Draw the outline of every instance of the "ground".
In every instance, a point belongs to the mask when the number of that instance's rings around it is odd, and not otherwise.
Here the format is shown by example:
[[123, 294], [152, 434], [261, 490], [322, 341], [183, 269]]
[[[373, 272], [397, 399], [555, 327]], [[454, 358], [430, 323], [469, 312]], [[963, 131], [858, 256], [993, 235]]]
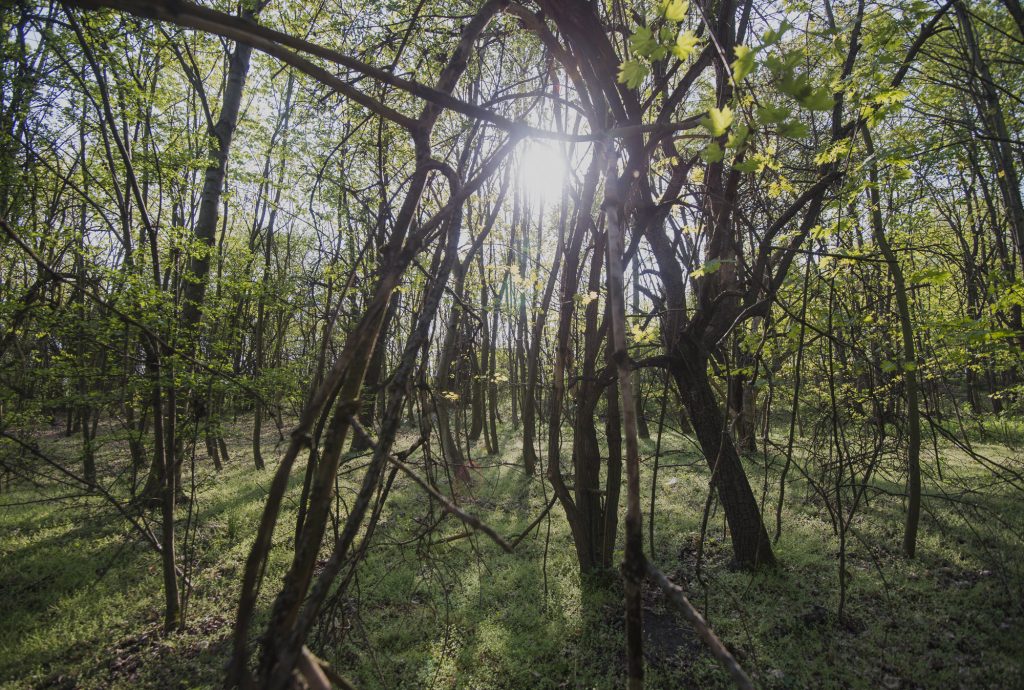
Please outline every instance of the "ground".
[[[926, 467], [925, 504], [918, 559], [900, 556], [903, 508], [898, 487], [878, 479], [848, 531], [845, 611], [839, 616], [838, 540], [827, 510], [796, 471], [788, 488], [776, 569], [754, 574], [732, 570], [721, 511], [711, 514], [699, 578], [696, 558], [708, 475], [687, 441], [668, 434], [662, 448], [675, 449], [658, 470], [654, 561], [688, 593], [760, 687], [768, 688], [1024, 688], [1024, 500], [1010, 483], [993, 484], [989, 473], [957, 449], [939, 445], [944, 479]], [[16, 481], [0, 495], [0, 688], [213, 688], [222, 680], [241, 570], [272, 474], [251, 468], [244, 419], [228, 431], [234, 453], [227, 469], [216, 474], [202, 455], [196, 457], [195, 500], [182, 510], [180, 544], [192, 561], [184, 632], [161, 634], [162, 593], [158, 558], [110, 508], [69, 486], [47, 490]], [[557, 507], [509, 556], [478, 534], [466, 537], [461, 523], [446, 517], [429, 537], [428, 501], [415, 485], [399, 474], [370, 550], [345, 598], [333, 603], [311, 647], [360, 688], [614, 688], [624, 686], [621, 590], [614, 575], [580, 582], [563, 513]], [[546, 488], [519, 470], [517, 434], [506, 428], [500, 457], [477, 456], [473, 483], [460, 489], [460, 504], [510, 538], [522, 533], [546, 505]], [[648, 688], [728, 687], [727, 677], [656, 590], [644, 594]], [[263, 613], [283, 573], [301, 476], [294, 478], [264, 586]], [[748, 470], [758, 493], [767, 485], [765, 515], [774, 532], [777, 463], [766, 471], [763, 458], [748, 458]], [[1024, 461], [1007, 445], [974, 446], [1020, 476]], [[100, 453], [104, 466], [123, 471], [124, 448], [111, 437]], [[644, 442], [645, 514], [648, 510], [654, 443]], [[360, 475], [361, 460], [352, 459], [341, 481], [352, 490]], [[53, 438], [44, 443], [54, 453], [73, 458], [71, 442]], [[269, 461], [277, 433], [267, 436], [265, 455]], [[184, 532], [190, 508], [196, 530]]]

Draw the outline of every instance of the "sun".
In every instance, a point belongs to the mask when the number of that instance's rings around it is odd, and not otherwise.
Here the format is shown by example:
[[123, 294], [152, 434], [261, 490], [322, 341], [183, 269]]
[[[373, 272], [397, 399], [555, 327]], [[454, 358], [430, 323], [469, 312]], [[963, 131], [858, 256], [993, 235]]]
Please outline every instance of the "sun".
[[550, 206], [560, 203], [566, 176], [566, 164], [563, 156], [556, 146], [547, 143], [529, 142], [521, 155], [518, 172], [520, 186], [531, 200]]

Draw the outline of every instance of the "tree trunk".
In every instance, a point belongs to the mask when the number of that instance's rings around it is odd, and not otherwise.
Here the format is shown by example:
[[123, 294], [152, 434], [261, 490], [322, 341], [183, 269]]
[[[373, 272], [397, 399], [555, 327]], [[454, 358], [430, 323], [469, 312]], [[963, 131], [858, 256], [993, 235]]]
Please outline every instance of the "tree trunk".
[[751, 568], [774, 564], [775, 560], [757, 503], [708, 378], [706, 357], [695, 345], [681, 346], [685, 358], [674, 358], [670, 369], [690, 418], [691, 423], [712, 474], [711, 481], [724, 508], [732, 537], [735, 562], [742, 567]]
[[523, 397], [523, 449], [524, 469], [528, 475], [533, 476], [538, 460], [535, 448], [537, 409], [536, 405], [538, 370], [546, 318], [562, 261], [564, 245], [562, 239], [565, 227], [565, 215], [563, 211], [561, 227], [552, 266], [533, 328], [528, 355]]
[[1024, 264], [1024, 201], [1022, 201], [1020, 179], [1014, 157], [1012, 143], [998, 93], [988, 66], [981, 53], [970, 14], [961, 0], [953, 2], [966, 44], [972, 75], [972, 83], [976, 90], [975, 99], [980, 119], [989, 138], [989, 145], [998, 185], [1003, 199], [1007, 220], [1021, 260]]
[[[387, 348], [387, 333], [396, 314], [399, 302], [399, 295], [394, 294], [381, 327], [381, 335], [374, 347], [374, 351], [369, 363], [366, 376], [367, 385], [364, 386], [363, 401], [359, 416], [361, 424], [368, 429], [372, 429], [374, 425], [374, 414], [383, 381], [385, 359]], [[363, 437], [356, 436], [352, 441], [351, 450], [355, 452], [362, 452], [370, 448], [367, 442]]]
[[920, 460], [921, 433], [918, 394], [917, 359], [907, 290], [902, 269], [885, 233], [885, 227], [881, 211], [877, 165], [874, 158], [874, 149], [870, 133], [866, 126], [863, 130], [867, 152], [870, 158], [869, 177], [871, 184], [868, 189], [871, 212], [871, 220], [876, 241], [888, 266], [893, 282], [902, 339], [903, 353], [902, 368], [907, 399], [907, 425], [908, 443], [907, 456], [908, 478], [908, 505], [903, 544], [904, 553], [909, 558], [915, 557], [917, 536], [921, 506], [921, 483]]
[[625, 292], [622, 263], [624, 248], [622, 181], [611, 179], [617, 173], [613, 163], [610, 167], [605, 193], [605, 209], [607, 217], [607, 296], [611, 328], [611, 359], [616, 363], [626, 449], [627, 491], [627, 504], [625, 526], [625, 548], [622, 571], [625, 593], [625, 618], [628, 683], [629, 690], [641, 690], [644, 680], [642, 627], [643, 623], [642, 585], [646, 568], [643, 550], [640, 474], [636, 412], [631, 369], [626, 343]]

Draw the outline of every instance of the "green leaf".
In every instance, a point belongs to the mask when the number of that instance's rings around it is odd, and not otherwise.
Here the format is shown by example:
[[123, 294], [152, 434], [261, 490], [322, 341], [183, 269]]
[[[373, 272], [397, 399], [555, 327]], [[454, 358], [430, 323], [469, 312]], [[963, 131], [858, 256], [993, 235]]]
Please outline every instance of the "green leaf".
[[793, 120], [779, 125], [777, 130], [779, 135], [788, 138], [806, 138], [810, 134], [808, 126], [799, 120]]
[[765, 124], [777, 124], [783, 122], [789, 116], [791, 111], [788, 107], [781, 105], [778, 106], [766, 105], [756, 107], [756, 115], [758, 120]]
[[662, 14], [667, 20], [675, 22], [680, 22], [685, 19], [689, 5], [689, 0], [664, 0], [662, 3]]
[[816, 165], [824, 165], [832, 163], [849, 154], [851, 147], [851, 143], [849, 138], [844, 138], [826, 148], [816, 155], [814, 160]]
[[733, 48], [737, 59], [732, 62], [731, 66], [734, 82], [738, 84], [747, 76], [755, 70], [756, 66], [754, 58], [757, 51], [748, 46], [740, 45]]
[[872, 100], [879, 105], [895, 105], [901, 103], [909, 96], [908, 92], [902, 89], [892, 89], [881, 92], [875, 96]]
[[726, 144], [726, 148], [737, 149], [742, 149], [746, 144], [749, 134], [749, 128], [744, 124], [740, 124], [732, 128]]
[[770, 55], [766, 58], [765, 63], [768, 68], [776, 78], [781, 78], [785, 75], [793, 72], [802, 61], [804, 56], [801, 50], [792, 50], [781, 55]]
[[764, 34], [762, 38], [764, 46], [769, 46], [779, 41], [791, 26], [785, 19], [777, 30], [769, 30]]
[[721, 268], [723, 261], [719, 259], [712, 259], [707, 262], [700, 268], [694, 271], [690, 276], [694, 278], [697, 278], [715, 273]]
[[948, 270], [937, 267], [930, 267], [911, 272], [907, 277], [908, 281], [912, 284], [922, 283], [941, 284], [948, 282], [953, 276]]
[[693, 51], [699, 42], [699, 40], [692, 30], [687, 30], [679, 34], [672, 48], [672, 53], [680, 60], [686, 60]]
[[724, 156], [724, 151], [717, 142], [713, 141], [700, 153], [701, 158], [708, 163], [713, 163], [721, 161]]
[[625, 83], [628, 88], [634, 89], [639, 87], [649, 72], [649, 68], [636, 60], [630, 60], [622, 63], [619, 70], [618, 79], [619, 83]]
[[707, 116], [701, 119], [700, 124], [709, 131], [711, 135], [716, 137], [722, 136], [731, 125], [734, 119], [734, 113], [727, 105], [721, 109], [715, 108], [709, 109]]
[[832, 109], [834, 105], [834, 100], [832, 95], [827, 87], [823, 87], [814, 90], [809, 94], [797, 99], [801, 105], [810, 110], [815, 111], [828, 111]]
[[762, 163], [756, 159], [749, 159], [740, 162], [734, 163], [733, 168], [745, 173], [752, 173], [759, 172], [762, 168]]
[[813, 90], [809, 82], [808, 76], [804, 74], [797, 74], [793, 71], [785, 71], [779, 80], [778, 88], [781, 92], [789, 96], [795, 100], [799, 101], [811, 95]]
[[983, 338], [984, 342], [994, 342], [999, 340], [1017, 337], [1019, 335], [1016, 331], [1002, 330], [992, 330], [984, 333]]
[[658, 43], [656, 38], [650, 28], [640, 25], [629, 39], [632, 50], [638, 54], [649, 58], [654, 51], [658, 48]]

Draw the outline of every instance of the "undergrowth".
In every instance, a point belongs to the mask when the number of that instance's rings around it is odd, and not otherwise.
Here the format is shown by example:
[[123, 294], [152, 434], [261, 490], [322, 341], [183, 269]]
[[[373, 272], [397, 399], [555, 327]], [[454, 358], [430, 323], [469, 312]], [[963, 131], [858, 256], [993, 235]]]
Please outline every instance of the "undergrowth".
[[[1020, 556], [1024, 532], [1024, 500], [1008, 485], [991, 485], [990, 474], [958, 449], [941, 447], [942, 480], [933, 466], [926, 467], [925, 510], [916, 560], [901, 557], [902, 500], [896, 480], [881, 473], [848, 530], [844, 611], [839, 617], [839, 543], [825, 505], [798, 472], [791, 472], [774, 570], [753, 573], [731, 570], [729, 541], [721, 511], [712, 509], [701, 549], [701, 520], [708, 488], [708, 474], [688, 441], [667, 434], [658, 475], [653, 559], [689, 596], [760, 686], [768, 688], [1024, 688], [1024, 567]], [[399, 474], [366, 555], [346, 593], [329, 604], [313, 641], [313, 649], [360, 688], [612, 688], [624, 685], [622, 598], [615, 572], [581, 582], [564, 516], [557, 506], [508, 554], [433, 506], [416, 486]], [[272, 473], [249, 466], [243, 428], [237, 427], [231, 465], [218, 475], [197, 457], [193, 525], [187, 541], [192, 588], [184, 631], [162, 635], [159, 559], [107, 505], [65, 487], [56, 491], [18, 482], [0, 496], [0, 681], [4, 688], [218, 688], [223, 678], [241, 573]], [[518, 439], [506, 429], [500, 456], [477, 455], [472, 484], [455, 486], [460, 504], [512, 540], [542, 512], [551, 495], [539, 479], [526, 478], [518, 466]], [[728, 687], [727, 679], [685, 624], [653, 589], [644, 594], [648, 687]], [[298, 467], [275, 536], [276, 549], [265, 578], [260, 612], [264, 617], [287, 564], [302, 469]], [[748, 458], [750, 481], [765, 497], [764, 518], [774, 532], [779, 462]], [[1006, 446], [985, 446], [983, 452], [1020, 472], [1023, 463]], [[649, 507], [654, 444], [644, 441], [645, 521]], [[361, 472], [342, 474], [343, 497], [354, 491]], [[120, 446], [109, 444], [103, 466], [118, 467]], [[73, 448], [53, 439], [51, 451], [73, 458]]]

